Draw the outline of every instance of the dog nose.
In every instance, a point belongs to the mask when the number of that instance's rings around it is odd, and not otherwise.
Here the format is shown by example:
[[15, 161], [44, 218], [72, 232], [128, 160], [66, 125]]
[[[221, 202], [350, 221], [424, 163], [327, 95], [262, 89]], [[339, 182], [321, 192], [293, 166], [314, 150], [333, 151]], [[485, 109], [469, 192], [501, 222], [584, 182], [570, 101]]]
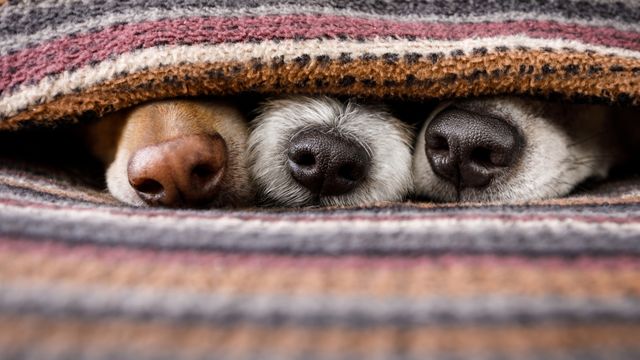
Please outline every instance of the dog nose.
[[365, 148], [354, 141], [340, 136], [336, 134], [319, 130], [309, 130], [296, 135], [290, 142], [288, 153], [288, 164], [291, 173], [295, 180], [316, 195], [331, 196], [344, 194], [352, 190], [366, 178], [370, 165], [370, 158]]
[[219, 185], [224, 174], [227, 161], [227, 147], [223, 138], [219, 134], [211, 135], [200, 134], [181, 137], [143, 148], [135, 152], [128, 163], [128, 174], [129, 182], [143, 201], [150, 205], [160, 205], [172, 207], [193, 206], [204, 205], [213, 200], [217, 193]]
[[487, 186], [494, 177], [507, 172], [518, 161], [524, 140], [516, 128], [503, 120], [489, 115], [481, 114], [458, 108], [449, 108], [438, 114], [430, 123], [425, 131], [426, 154], [433, 170], [438, 176], [456, 185], [457, 189], [470, 188], [482, 188]]

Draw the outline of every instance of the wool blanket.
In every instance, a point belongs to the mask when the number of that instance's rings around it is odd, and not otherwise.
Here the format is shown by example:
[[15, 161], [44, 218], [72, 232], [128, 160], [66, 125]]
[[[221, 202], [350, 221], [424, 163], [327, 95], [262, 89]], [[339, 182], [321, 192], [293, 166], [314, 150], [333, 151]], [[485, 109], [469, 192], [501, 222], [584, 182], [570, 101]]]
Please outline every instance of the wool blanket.
[[[211, 358], [390, 359], [603, 359], [640, 357], [640, 179], [614, 180], [563, 199], [511, 204], [434, 204], [413, 202], [375, 205], [360, 208], [197, 210], [142, 209], [122, 206], [81, 173], [3, 153], [0, 157], [0, 359], [207, 359]], [[350, 1], [252, 0], [223, 1], [89, 0], [0, 1], [0, 129], [8, 131], [53, 127], [80, 122], [152, 99], [191, 96], [294, 93], [346, 95], [412, 101], [510, 93], [574, 101], [640, 106], [640, 4], [633, 0]]]

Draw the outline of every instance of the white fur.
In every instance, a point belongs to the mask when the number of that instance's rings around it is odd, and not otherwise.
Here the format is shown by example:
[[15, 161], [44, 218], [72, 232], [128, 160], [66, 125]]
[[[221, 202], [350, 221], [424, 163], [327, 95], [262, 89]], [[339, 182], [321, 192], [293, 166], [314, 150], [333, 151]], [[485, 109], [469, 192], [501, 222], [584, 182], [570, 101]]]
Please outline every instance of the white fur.
[[461, 190], [459, 196], [454, 186], [436, 175], [432, 170], [425, 151], [425, 131], [430, 121], [451, 103], [441, 105], [429, 116], [418, 135], [413, 161], [413, 170], [416, 194], [440, 201], [511, 201], [541, 199], [563, 196], [570, 192], [576, 185], [590, 177], [605, 177], [612, 164], [612, 148], [607, 146], [605, 126], [608, 114], [604, 107], [570, 105], [566, 108], [556, 104], [552, 105], [538, 101], [513, 98], [492, 98], [459, 102], [458, 105], [480, 109], [502, 119], [519, 129], [525, 140], [525, 145], [520, 160], [505, 175], [494, 178], [487, 188], [469, 188]]
[[129, 183], [127, 173], [128, 162], [131, 156], [129, 152], [125, 150], [122, 150], [117, 152], [114, 162], [109, 165], [106, 172], [106, 181], [108, 190], [114, 197], [123, 202], [135, 206], [146, 206], [145, 202], [140, 198], [134, 189]]
[[[393, 201], [402, 200], [412, 189], [411, 162], [411, 134], [407, 127], [384, 110], [360, 105], [353, 102], [342, 103], [334, 99], [326, 97], [291, 97], [283, 99], [270, 101], [261, 108], [259, 116], [254, 120], [248, 142], [251, 170], [255, 181], [267, 201], [286, 206], [331, 205], [360, 205], [380, 201]], [[365, 181], [350, 193], [337, 196], [321, 196], [316, 204], [313, 194], [294, 180], [287, 165], [287, 150], [290, 140], [299, 132], [315, 128], [335, 133], [355, 141], [366, 149], [371, 158], [370, 172]]]

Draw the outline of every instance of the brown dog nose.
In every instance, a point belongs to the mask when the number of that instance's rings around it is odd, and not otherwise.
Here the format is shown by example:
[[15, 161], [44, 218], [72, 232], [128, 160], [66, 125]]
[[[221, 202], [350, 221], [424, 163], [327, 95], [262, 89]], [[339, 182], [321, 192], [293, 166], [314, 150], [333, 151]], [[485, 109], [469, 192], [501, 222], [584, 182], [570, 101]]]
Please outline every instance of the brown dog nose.
[[159, 205], [175, 207], [204, 205], [213, 200], [218, 191], [218, 187], [224, 174], [227, 161], [227, 148], [224, 140], [219, 134], [211, 135], [200, 134], [181, 137], [143, 148], [134, 153], [128, 164], [128, 174], [129, 182], [143, 200], [150, 205]]
[[494, 177], [507, 172], [520, 156], [524, 140], [516, 128], [499, 118], [458, 108], [449, 108], [438, 114], [430, 123], [425, 131], [426, 154], [433, 170], [436, 174], [452, 183], [459, 189], [471, 187], [480, 188], [487, 186]]
[[290, 142], [288, 153], [288, 164], [291, 173], [295, 180], [316, 195], [331, 196], [339, 195], [349, 192], [366, 178], [370, 164], [370, 158], [366, 150], [356, 142], [334, 134], [319, 130], [309, 130], [296, 135]]

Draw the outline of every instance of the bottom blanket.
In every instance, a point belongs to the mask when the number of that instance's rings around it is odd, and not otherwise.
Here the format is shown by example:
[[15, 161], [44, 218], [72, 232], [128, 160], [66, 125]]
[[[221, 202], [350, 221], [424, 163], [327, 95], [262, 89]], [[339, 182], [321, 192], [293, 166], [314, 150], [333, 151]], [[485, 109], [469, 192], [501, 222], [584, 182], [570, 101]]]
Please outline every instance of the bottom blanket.
[[191, 211], [128, 208], [118, 204], [96, 186], [76, 174], [4, 160], [0, 164], [0, 359], [203, 359], [208, 358], [393, 359], [563, 359], [640, 358], [640, 178], [615, 181], [568, 198], [543, 202], [505, 205], [498, 204], [436, 205], [425, 203], [382, 204], [365, 208], [296, 210], [268, 209]]

